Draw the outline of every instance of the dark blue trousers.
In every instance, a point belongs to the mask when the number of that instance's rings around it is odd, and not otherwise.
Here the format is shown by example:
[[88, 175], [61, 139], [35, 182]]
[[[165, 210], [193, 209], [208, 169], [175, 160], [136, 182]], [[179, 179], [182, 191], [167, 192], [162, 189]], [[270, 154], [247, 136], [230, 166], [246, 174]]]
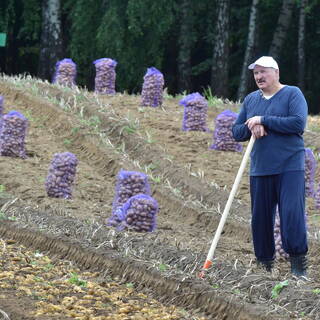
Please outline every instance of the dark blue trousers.
[[250, 176], [250, 186], [252, 213], [252, 223], [251, 223], [253, 239], [254, 249], [257, 260], [262, 261], [274, 259], [275, 253], [274, 226], [276, 207], [278, 204], [280, 219], [280, 225], [283, 249], [290, 255], [295, 255], [304, 254], [308, 251], [307, 240], [305, 216], [305, 175], [304, 171], [289, 171], [278, 175], [260, 176]]

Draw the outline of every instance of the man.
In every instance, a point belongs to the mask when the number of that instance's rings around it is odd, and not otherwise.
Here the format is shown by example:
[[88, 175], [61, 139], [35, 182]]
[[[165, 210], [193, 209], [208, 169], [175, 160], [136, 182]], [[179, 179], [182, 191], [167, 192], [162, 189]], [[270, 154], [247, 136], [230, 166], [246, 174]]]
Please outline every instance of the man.
[[275, 254], [274, 231], [274, 224], [276, 208], [278, 206], [280, 215], [281, 233], [283, 249], [290, 255], [291, 271], [295, 276], [306, 276], [307, 263], [306, 254], [308, 250], [305, 220], [305, 184], [304, 171], [305, 155], [304, 142], [302, 136], [307, 121], [307, 103], [300, 89], [296, 87], [279, 83], [279, 70], [277, 62], [271, 57], [263, 56], [247, 67], [252, 71], [258, 90], [251, 93], [245, 97], [240, 113], [232, 129], [235, 141], [247, 141], [253, 134], [256, 139], [251, 154], [250, 177], [250, 186], [252, 217], [252, 230], [254, 249], [258, 264], [262, 265], [266, 270], [271, 271]]

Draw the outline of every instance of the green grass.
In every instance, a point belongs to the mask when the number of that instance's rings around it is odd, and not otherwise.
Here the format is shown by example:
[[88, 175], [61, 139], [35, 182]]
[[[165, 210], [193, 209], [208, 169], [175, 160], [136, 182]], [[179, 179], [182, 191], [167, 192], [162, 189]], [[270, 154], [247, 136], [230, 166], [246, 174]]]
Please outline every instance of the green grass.
[[49, 271], [54, 268], [54, 265], [50, 263], [48, 263], [48, 264], [44, 266], [44, 270], [47, 271]]
[[210, 87], [206, 87], [208, 88], [203, 89], [203, 94], [206, 99], [208, 102], [208, 106], [211, 107], [216, 107], [223, 104], [223, 101], [219, 98], [213, 95], [212, 91]]
[[284, 280], [286, 281], [283, 281], [275, 285], [272, 290], [271, 295], [272, 299], [277, 299], [284, 287], [288, 286], [288, 280]]
[[149, 174], [150, 179], [154, 182], [156, 183], [160, 183], [162, 181], [161, 176], [154, 176]]
[[136, 126], [127, 126], [127, 125], [121, 128], [123, 129], [120, 130], [120, 134], [122, 134], [124, 132], [128, 134], [132, 134], [136, 132], [137, 129]]
[[64, 139], [63, 144], [66, 145], [66, 146], [71, 144], [72, 142], [72, 140], [68, 139]]
[[71, 273], [70, 278], [68, 280], [69, 283], [74, 284], [81, 287], [86, 287], [87, 285], [87, 281], [80, 279], [78, 275], [75, 273]]
[[18, 219], [14, 216], [10, 216], [8, 217], [4, 212], [0, 211], [0, 220], [6, 220], [15, 221]]
[[159, 264], [158, 267], [159, 271], [162, 271], [163, 272], [167, 270], [168, 269], [168, 265], [164, 264]]
[[153, 134], [148, 131], [145, 131], [146, 135], [145, 141], [150, 144], [154, 143], [157, 141], [153, 139], [152, 135]]
[[71, 133], [73, 134], [77, 134], [80, 130], [80, 128], [78, 127], [74, 127], [71, 129]]

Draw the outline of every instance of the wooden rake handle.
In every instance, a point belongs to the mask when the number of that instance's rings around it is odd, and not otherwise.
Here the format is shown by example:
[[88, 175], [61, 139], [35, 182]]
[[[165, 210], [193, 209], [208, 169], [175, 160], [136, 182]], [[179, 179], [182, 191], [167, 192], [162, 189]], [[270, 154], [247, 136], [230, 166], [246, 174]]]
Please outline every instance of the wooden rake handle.
[[226, 220], [229, 213], [230, 209], [232, 203], [238, 188], [245, 168], [248, 161], [249, 156], [253, 147], [256, 138], [252, 135], [249, 142], [242, 160], [236, 177], [230, 193], [225, 207], [218, 226], [205, 262], [201, 272], [199, 274], [199, 278], [204, 278], [205, 273], [211, 266], [213, 262], [212, 261], [217, 244], [219, 240]]

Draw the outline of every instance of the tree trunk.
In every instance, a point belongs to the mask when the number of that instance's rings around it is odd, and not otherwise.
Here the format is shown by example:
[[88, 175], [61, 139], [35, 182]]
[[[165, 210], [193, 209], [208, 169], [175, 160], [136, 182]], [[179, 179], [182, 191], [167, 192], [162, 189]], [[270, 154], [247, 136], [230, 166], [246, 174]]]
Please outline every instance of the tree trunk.
[[180, 22], [179, 46], [178, 61], [178, 91], [181, 92], [185, 91], [190, 92], [191, 88], [191, 52], [193, 39], [192, 38], [193, 16], [192, 9], [192, 5], [190, 0], [183, 0], [180, 9], [181, 14], [180, 17], [181, 21]]
[[214, 95], [218, 97], [227, 97], [228, 79], [228, 70], [229, 48], [229, 10], [230, 0], [217, 0], [217, 19], [215, 29], [215, 35], [213, 51], [213, 56], [211, 74], [211, 88]]
[[282, 5], [277, 24], [277, 26], [274, 33], [272, 42], [270, 47], [269, 54], [276, 60], [278, 60], [280, 56], [281, 50], [286, 37], [287, 33], [291, 20], [294, 4], [294, 0], [283, 0]]
[[248, 36], [247, 43], [244, 60], [243, 63], [241, 75], [239, 86], [237, 94], [237, 100], [243, 100], [246, 94], [248, 85], [248, 65], [249, 65], [253, 55], [253, 51], [255, 42], [256, 32], [257, 13], [257, 9], [259, 2], [259, 0], [253, 0], [252, 2], [250, 14]]
[[301, 0], [300, 3], [299, 20], [298, 41], [298, 84], [301, 90], [303, 91], [305, 86], [304, 80], [305, 76], [305, 24], [306, 12], [307, 0]]
[[38, 76], [43, 79], [51, 79], [53, 75], [54, 71], [55, 64], [58, 60], [62, 58], [62, 38], [60, 10], [60, 0], [43, 0], [42, 9], [42, 29], [39, 60], [38, 69]]

